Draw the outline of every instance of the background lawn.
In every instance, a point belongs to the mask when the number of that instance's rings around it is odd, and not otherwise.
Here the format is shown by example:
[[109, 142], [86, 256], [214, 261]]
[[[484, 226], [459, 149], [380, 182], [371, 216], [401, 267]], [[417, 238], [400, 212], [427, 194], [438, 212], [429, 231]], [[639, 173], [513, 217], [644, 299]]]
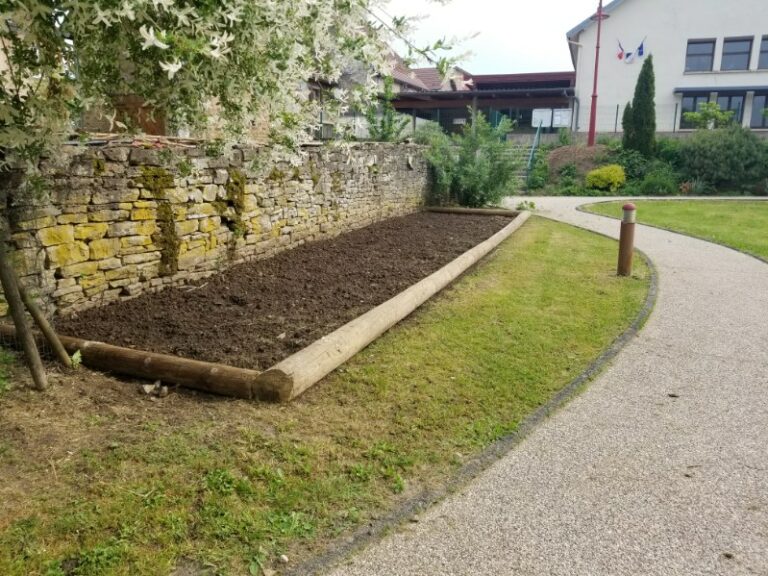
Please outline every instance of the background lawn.
[[[735, 248], [768, 260], [768, 201], [695, 201], [675, 200], [663, 201], [641, 200], [635, 202], [638, 208], [638, 221], [644, 223], [680, 232]], [[604, 203], [590, 204], [583, 208], [596, 214], [620, 218], [622, 214], [621, 208], [625, 201]]]
[[363, 525], [401, 501], [443, 484], [468, 459], [518, 427], [523, 420], [579, 374], [634, 320], [646, 298], [650, 275], [642, 261], [633, 278], [615, 277], [616, 242], [587, 232], [535, 217], [470, 274], [290, 405], [270, 405], [179, 391], [162, 400], [142, 396], [136, 382], [120, 381], [82, 369], [74, 374], [53, 374], [51, 391], [41, 395], [17, 387], [0, 394], [0, 572], [4, 576], [163, 575], [182, 565], [184, 574], [259, 574], [281, 554], [288, 554], [291, 566], [325, 548], [335, 538]]

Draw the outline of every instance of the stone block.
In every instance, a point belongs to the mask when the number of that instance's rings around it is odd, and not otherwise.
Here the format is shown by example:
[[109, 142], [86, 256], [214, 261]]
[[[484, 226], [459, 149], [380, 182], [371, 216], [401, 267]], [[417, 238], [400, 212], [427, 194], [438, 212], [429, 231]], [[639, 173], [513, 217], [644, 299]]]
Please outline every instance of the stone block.
[[204, 262], [206, 253], [206, 248], [204, 245], [188, 251], [179, 257], [178, 266], [179, 270], [189, 270]]
[[71, 243], [75, 240], [73, 226], [69, 225], [61, 225], [44, 228], [38, 231], [38, 238], [43, 246], [45, 247]]
[[11, 240], [14, 246], [20, 249], [31, 248], [35, 248], [40, 245], [31, 232], [19, 232], [11, 235]]
[[140, 209], [156, 209], [158, 206], [158, 202], [154, 201], [140, 200], [133, 203], [133, 208]]
[[76, 294], [80, 295], [83, 291], [82, 287], [78, 285], [71, 286], [63, 287], [56, 290], [52, 293], [52, 298], [59, 299], [65, 296]]
[[79, 280], [79, 284], [83, 289], [85, 291], [89, 291], [88, 290], [98, 286], [104, 286], [105, 290], [107, 287], [107, 281], [103, 271], [95, 274], [83, 277]]
[[37, 248], [30, 248], [17, 250], [11, 253], [11, 259], [16, 270], [19, 275], [24, 276], [38, 273], [45, 267], [45, 251]]
[[154, 234], [157, 229], [157, 224], [153, 221], [126, 221], [124, 222], [118, 222], [110, 224], [108, 234], [111, 237], [135, 236], [139, 236], [143, 235], [148, 236]]
[[118, 254], [121, 245], [119, 238], [109, 238], [105, 239], [95, 240], [90, 243], [90, 256], [92, 260], [102, 260], [111, 258]]
[[[119, 210], [99, 209], [96, 207], [89, 207], [88, 219], [92, 222], [117, 222], [125, 220], [129, 217], [130, 213], [125, 210]], [[95, 208], [92, 211], [91, 208]]]
[[140, 193], [138, 189], [99, 189], [95, 191], [92, 196], [92, 204], [96, 205], [117, 203], [132, 202], [139, 199]]
[[122, 265], [122, 261], [118, 258], [107, 258], [109, 259], [102, 260], [96, 263], [98, 265], [98, 269], [103, 271], [108, 270], [114, 270], [120, 268]]
[[190, 196], [188, 190], [184, 188], [172, 188], [164, 191], [164, 196], [169, 202], [174, 203], [184, 203], [188, 201]]
[[[219, 197], [223, 198], [225, 195], [225, 190], [221, 186], [215, 185], [205, 185], [202, 190], [202, 196], [203, 200], [207, 202], [211, 202], [215, 201]], [[226, 180], [223, 182], [226, 183]]]
[[207, 217], [214, 216], [218, 215], [218, 211], [214, 205], [210, 203], [205, 203], [192, 207], [187, 217], [194, 218]]
[[142, 247], [147, 246], [152, 244], [152, 240], [150, 236], [129, 236], [120, 238], [121, 248], [127, 248]]
[[45, 249], [52, 267], [65, 267], [89, 260], [90, 252], [88, 246], [82, 242], [73, 242], [66, 244], [60, 244]]
[[132, 148], [130, 151], [130, 165], [135, 166], [160, 166], [161, 164], [160, 157], [157, 151], [152, 149], [136, 148]]
[[123, 258], [123, 263], [127, 265], [142, 264], [144, 263], [156, 261], [161, 259], [161, 252], [149, 252], [147, 253], [142, 253], [138, 254], [128, 255]]
[[84, 289], [84, 294], [86, 298], [91, 298], [107, 290], [108, 286], [107, 284], [100, 284], [93, 287], [88, 288]]
[[70, 205], [85, 204], [90, 204], [92, 193], [90, 185], [79, 187], [73, 186], [68, 182], [66, 186], [57, 186], [51, 191], [50, 196], [51, 202], [57, 205], [65, 207]]
[[157, 218], [157, 214], [156, 210], [147, 208], [139, 208], [133, 210], [130, 217], [132, 221], [141, 221], [154, 220]]
[[65, 279], [73, 278], [95, 274], [99, 268], [97, 262], [90, 261], [61, 267], [58, 273]]
[[176, 222], [175, 225], [176, 234], [179, 236], [185, 236], [193, 233], [197, 231], [199, 225], [197, 220], [186, 220], [182, 222]]
[[126, 147], [106, 147], [101, 150], [105, 158], [113, 162], [122, 163], [128, 162], [130, 154], [130, 148]]
[[79, 225], [74, 228], [74, 237], [78, 240], [97, 240], [102, 238], [106, 235], [108, 228], [108, 223], [91, 223], [89, 224], [83, 224]]
[[124, 265], [119, 268], [105, 271], [105, 277], [110, 281], [115, 280], [119, 280], [134, 277], [138, 275], [138, 271], [136, 266], [126, 266]]
[[217, 216], [214, 217], [206, 218], [199, 220], [199, 231], [203, 233], [209, 233], [217, 229], [221, 224], [221, 218]]
[[66, 213], [61, 215], [57, 217], [57, 224], [76, 224], [87, 223], [88, 219], [87, 214], [83, 213]]

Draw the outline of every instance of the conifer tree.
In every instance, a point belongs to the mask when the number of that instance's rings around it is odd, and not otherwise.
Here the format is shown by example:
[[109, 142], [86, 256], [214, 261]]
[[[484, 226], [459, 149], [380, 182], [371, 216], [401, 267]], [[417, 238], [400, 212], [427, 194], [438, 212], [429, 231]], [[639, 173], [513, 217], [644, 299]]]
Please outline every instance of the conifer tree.
[[634, 141], [634, 124], [633, 126], [634, 119], [632, 106], [631, 102], [627, 102], [622, 118], [623, 139], [622, 144], [625, 149], [631, 149]]
[[629, 137], [625, 136], [624, 143], [626, 148], [633, 149], [648, 157], [652, 156], [655, 151], [655, 144], [656, 122], [654, 97], [655, 99], [655, 79], [652, 56], [648, 56], [644, 63], [636, 84], [631, 113], [631, 127]]

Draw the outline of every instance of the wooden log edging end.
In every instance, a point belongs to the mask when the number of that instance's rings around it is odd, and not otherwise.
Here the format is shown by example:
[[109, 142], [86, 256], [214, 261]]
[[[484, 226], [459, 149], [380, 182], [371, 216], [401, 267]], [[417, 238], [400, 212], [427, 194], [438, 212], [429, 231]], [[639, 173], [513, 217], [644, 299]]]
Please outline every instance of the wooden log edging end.
[[255, 390], [262, 389], [273, 395], [278, 395], [280, 401], [286, 402], [296, 398], [406, 317], [473, 266], [521, 227], [530, 216], [529, 212], [518, 213], [512, 222], [490, 238], [457, 258], [436, 272], [387, 301], [355, 319], [270, 368], [256, 378]]
[[[178, 385], [197, 390], [244, 399], [260, 399], [276, 401], [280, 398], [265, 388], [254, 389], [254, 384], [260, 373], [256, 371], [183, 358], [176, 356], [154, 353], [115, 346], [99, 342], [63, 336], [59, 338], [69, 354], [80, 351], [82, 363], [86, 366], [106, 372], [161, 381], [167, 384]], [[0, 325], [0, 336], [9, 339], [16, 339], [16, 329], [9, 325]], [[45, 340], [42, 334], [36, 332], [35, 336], [40, 346], [45, 346]]]

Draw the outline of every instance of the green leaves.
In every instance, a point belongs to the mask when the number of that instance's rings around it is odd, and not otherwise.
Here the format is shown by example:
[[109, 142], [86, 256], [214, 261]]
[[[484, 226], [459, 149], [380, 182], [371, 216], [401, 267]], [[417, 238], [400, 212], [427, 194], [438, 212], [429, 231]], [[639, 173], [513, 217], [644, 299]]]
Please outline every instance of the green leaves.
[[427, 153], [427, 158], [433, 171], [433, 200], [439, 204], [455, 202], [463, 206], [480, 207], [498, 202], [501, 198], [511, 191], [512, 184], [518, 165], [510, 153], [510, 149], [506, 136], [513, 128], [513, 122], [504, 116], [496, 127], [492, 126], [480, 111], [475, 113], [470, 109], [471, 122], [465, 124], [462, 133], [455, 135], [450, 139], [438, 130], [417, 137], [417, 141], [426, 141], [430, 147]]

